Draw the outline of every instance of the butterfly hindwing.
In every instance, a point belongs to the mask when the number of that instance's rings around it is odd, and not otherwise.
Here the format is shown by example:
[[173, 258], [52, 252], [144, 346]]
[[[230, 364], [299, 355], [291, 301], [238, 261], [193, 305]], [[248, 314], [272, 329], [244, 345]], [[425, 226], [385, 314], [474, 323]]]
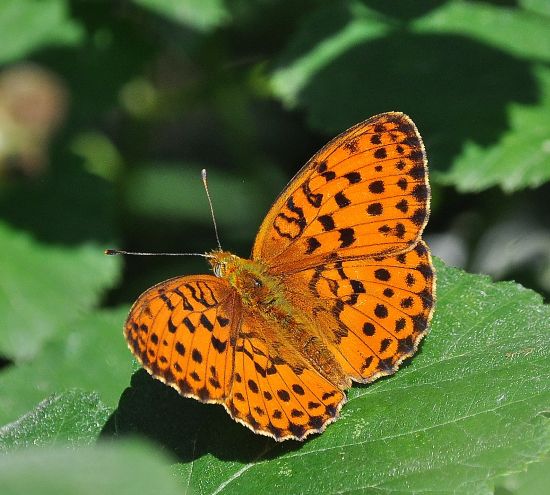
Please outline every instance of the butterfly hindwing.
[[[356, 381], [367, 382], [394, 372], [401, 361], [415, 352], [420, 340], [427, 332], [434, 306], [435, 279], [429, 251], [424, 242], [420, 241], [413, 249], [402, 254], [381, 258], [336, 262], [288, 275], [284, 278], [288, 297], [296, 307], [311, 307], [319, 326], [323, 330], [336, 359], [346, 374]], [[293, 287], [308, 287], [307, 292], [293, 291]]]
[[242, 320], [241, 336], [237, 341], [235, 351], [234, 380], [232, 391], [226, 402], [226, 407], [231, 416], [258, 433], [270, 436], [279, 441], [291, 438], [302, 439], [309, 434], [324, 430], [327, 424], [335, 420], [345, 399], [344, 393], [310, 367], [306, 361], [296, 356], [295, 350], [283, 343], [272, 342], [268, 344], [264, 337], [272, 332], [266, 326], [267, 322], [245, 313]]
[[277, 200], [265, 218], [255, 242], [252, 257], [268, 263], [275, 274], [318, 264], [336, 250], [340, 259], [364, 256], [382, 256], [405, 251], [416, 243], [427, 221], [429, 209], [429, 188], [425, 152], [421, 138], [413, 122], [404, 114], [392, 112], [376, 116], [351, 128], [330, 142], [311, 159], [289, 184]]
[[154, 376], [175, 388], [183, 395], [193, 397], [204, 402], [221, 402], [229, 393], [231, 388], [234, 347], [232, 340], [240, 315], [240, 306], [235, 292], [225, 280], [213, 276], [205, 275], [174, 278], [156, 285], [141, 295], [133, 306], [125, 324], [124, 333], [131, 350], [144, 367]]

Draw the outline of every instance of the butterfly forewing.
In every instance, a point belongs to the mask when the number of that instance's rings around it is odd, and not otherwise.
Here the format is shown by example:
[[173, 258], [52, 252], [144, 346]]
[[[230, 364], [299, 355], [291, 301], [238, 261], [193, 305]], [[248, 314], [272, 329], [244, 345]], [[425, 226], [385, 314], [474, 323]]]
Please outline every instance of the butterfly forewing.
[[135, 356], [151, 374], [177, 389], [181, 394], [194, 397], [204, 402], [219, 402], [229, 394], [232, 382], [234, 349], [231, 335], [236, 333], [234, 327], [240, 320], [240, 304], [234, 291], [225, 280], [207, 275], [174, 278], [154, 286], [141, 295], [132, 308], [125, 325], [124, 333], [130, 348]]
[[262, 224], [253, 249], [253, 259], [260, 259], [269, 264], [274, 273], [284, 273], [299, 268], [318, 265], [332, 255], [340, 259], [386, 255], [406, 251], [416, 243], [427, 221], [429, 206], [429, 190], [425, 152], [421, 138], [413, 122], [402, 113], [387, 113], [373, 117], [338, 136], [313, 157], [289, 184], [277, 200]]

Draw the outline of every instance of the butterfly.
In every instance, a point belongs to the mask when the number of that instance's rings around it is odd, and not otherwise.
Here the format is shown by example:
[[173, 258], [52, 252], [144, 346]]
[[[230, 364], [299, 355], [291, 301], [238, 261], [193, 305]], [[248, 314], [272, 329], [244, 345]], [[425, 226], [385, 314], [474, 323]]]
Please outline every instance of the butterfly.
[[134, 356], [152, 376], [177, 390], [180, 394], [203, 402], [222, 404], [232, 418], [259, 434], [281, 441], [291, 439], [301, 440], [324, 429], [337, 418], [346, 398], [345, 392], [354, 382], [367, 383], [395, 372], [402, 361], [416, 352], [419, 342], [427, 332], [434, 306], [435, 276], [429, 250], [421, 238], [429, 213], [430, 193], [426, 155], [421, 137], [413, 121], [403, 113], [389, 112], [374, 116], [348, 129], [316, 153], [287, 185], [264, 218], [248, 260], [217, 248], [207, 255], [214, 275], [180, 276], [160, 283], [144, 292], [133, 305], [124, 326], [124, 335]]

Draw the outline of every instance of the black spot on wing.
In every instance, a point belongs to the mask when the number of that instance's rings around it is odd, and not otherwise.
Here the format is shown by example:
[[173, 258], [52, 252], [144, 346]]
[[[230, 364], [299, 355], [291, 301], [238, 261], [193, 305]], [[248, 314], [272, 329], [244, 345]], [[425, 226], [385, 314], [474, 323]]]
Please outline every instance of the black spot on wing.
[[398, 187], [404, 191], [407, 189], [408, 185], [408, 181], [403, 177], [401, 177], [397, 182]]
[[168, 331], [173, 334], [174, 333], [176, 332], [177, 328], [177, 326], [173, 323], [171, 315], [168, 320]]
[[426, 218], [427, 214], [426, 209], [422, 208], [418, 208], [414, 213], [411, 218], [411, 221], [417, 226], [421, 226], [424, 222]]
[[176, 342], [175, 347], [176, 352], [182, 356], [186, 355], [185, 354], [185, 348], [184, 346], [180, 341]]
[[361, 181], [361, 174], [358, 172], [351, 172], [344, 175], [344, 177], [348, 180], [349, 184], [355, 184]]
[[202, 313], [199, 319], [200, 324], [204, 327], [211, 333], [214, 327], [214, 326], [208, 318], [204, 313]]
[[395, 206], [397, 209], [403, 213], [407, 213], [409, 207], [408, 205], [408, 201], [405, 199], [401, 199]]
[[371, 192], [375, 194], [380, 194], [384, 192], [385, 190], [384, 183], [382, 180], [378, 180], [370, 183], [368, 187]]
[[321, 174], [320, 174], [324, 179], [325, 177], [326, 182], [333, 181], [331, 180], [335, 179], [336, 175], [334, 171], [327, 171]]
[[343, 192], [344, 191], [341, 191], [336, 194], [335, 194], [334, 198], [338, 206], [338, 207], [343, 208], [349, 206], [352, 202], [347, 198]]
[[187, 298], [179, 289], [180, 288], [174, 288], [173, 293], [177, 294], [182, 300], [183, 309], [190, 311], [194, 309], [192, 305], [189, 302]]
[[[312, 193], [309, 185], [309, 181], [305, 181], [302, 186], [302, 191], [310, 204], [315, 207], [318, 208], [322, 205], [323, 195], [320, 193]], [[330, 172], [324, 172], [328, 174]]]
[[185, 325], [187, 329], [188, 329], [190, 333], [194, 333], [196, 329], [195, 325], [194, 325], [188, 317], [185, 317], [182, 321], [183, 325]]
[[318, 218], [318, 220], [321, 224], [324, 230], [325, 231], [329, 231], [334, 229], [335, 227], [335, 223], [333, 218], [332, 215], [323, 215]]
[[420, 180], [424, 178], [426, 174], [426, 170], [423, 164], [416, 164], [409, 170], [408, 175], [411, 177], [415, 180]]
[[193, 361], [200, 364], [202, 362], [203, 358], [203, 357], [201, 353], [198, 349], [193, 349], [191, 356]]
[[366, 322], [363, 326], [363, 333], [367, 336], [372, 336], [375, 334], [376, 330], [375, 326], [371, 323], [370, 322]]
[[224, 327], [228, 325], [230, 321], [229, 319], [224, 317], [220, 315], [219, 314], [216, 318], [221, 327]]
[[381, 203], [371, 203], [367, 208], [366, 210], [369, 215], [373, 216], [377, 216], [381, 215], [383, 211], [383, 207]]
[[374, 157], [377, 159], [384, 159], [387, 157], [387, 153], [386, 148], [383, 147], [378, 149], [374, 151]]
[[412, 193], [415, 198], [418, 202], [421, 202], [427, 200], [428, 194], [428, 189], [426, 185], [424, 184], [418, 184], [414, 186]]
[[340, 235], [339, 239], [340, 243], [340, 247], [343, 248], [347, 247], [351, 245], [355, 242], [356, 238], [355, 237], [355, 232], [353, 228], [345, 228], [339, 230]]
[[307, 245], [306, 254], [311, 254], [316, 251], [320, 246], [321, 248], [321, 244], [315, 237], [311, 237], [307, 239]]
[[167, 294], [160, 294], [160, 298], [166, 305], [170, 311], [173, 311], [175, 308], [168, 296], [165, 295]]
[[217, 338], [213, 335], [212, 334], [211, 341], [212, 345], [217, 352], [222, 354], [225, 350], [227, 345], [227, 341], [222, 341]]

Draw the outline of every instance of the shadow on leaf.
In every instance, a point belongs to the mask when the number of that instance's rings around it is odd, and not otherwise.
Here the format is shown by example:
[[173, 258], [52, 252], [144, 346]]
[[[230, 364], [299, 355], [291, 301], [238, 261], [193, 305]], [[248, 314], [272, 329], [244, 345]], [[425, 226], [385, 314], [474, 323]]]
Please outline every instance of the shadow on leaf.
[[154, 379], [144, 370], [138, 370], [132, 377], [131, 386], [124, 391], [120, 398], [118, 407], [108, 420], [101, 434], [102, 439], [130, 436], [143, 436], [155, 442], [171, 453], [180, 462], [189, 462], [209, 453], [221, 460], [228, 460], [246, 463], [262, 458], [273, 458], [290, 451], [299, 449], [304, 443], [292, 441], [278, 443], [271, 439], [254, 433], [232, 419], [220, 405], [203, 404], [195, 400], [182, 397], [173, 389]]

